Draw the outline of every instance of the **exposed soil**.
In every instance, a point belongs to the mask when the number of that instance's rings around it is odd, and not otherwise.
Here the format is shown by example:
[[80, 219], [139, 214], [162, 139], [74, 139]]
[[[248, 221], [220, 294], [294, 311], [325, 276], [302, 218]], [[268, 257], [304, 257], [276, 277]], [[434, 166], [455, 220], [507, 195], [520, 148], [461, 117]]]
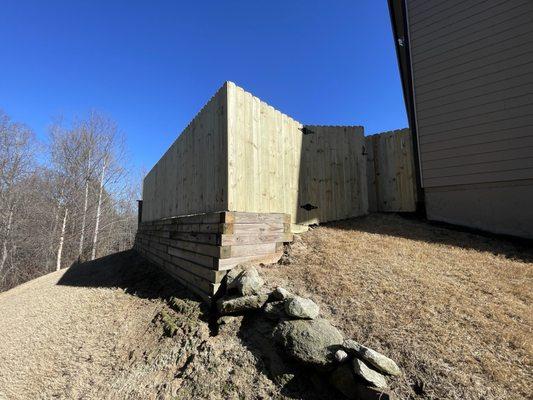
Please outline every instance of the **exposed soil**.
[[[44, 276], [1, 294], [0, 301], [0, 399], [22, 399], [254, 399], [283, 398], [281, 391], [257, 366], [257, 359], [241, 342], [237, 335], [238, 326], [231, 333], [210, 337], [208, 314], [200, 303], [172, 280], [145, 263], [133, 252], [125, 252]], [[161, 317], [162, 312], [171, 317], [177, 329], [172, 337], [165, 336], [165, 327]]]
[[[374, 348], [396, 360], [404, 372], [404, 376], [393, 381], [393, 390], [400, 398], [487, 399], [513, 399], [530, 398], [533, 391], [532, 297], [533, 251], [505, 241], [433, 226], [423, 222], [392, 215], [372, 215], [364, 218], [331, 224], [313, 229], [297, 238], [283, 265], [264, 266], [260, 270], [270, 285], [281, 284], [296, 293], [309, 296], [321, 305], [322, 312], [348, 336]], [[0, 294], [0, 399], [271, 399], [306, 399], [337, 398], [308, 371], [299, 371], [289, 362], [278, 357], [266, 335], [270, 329], [253, 316], [228, 318], [215, 337], [209, 311], [170, 278], [151, 267], [133, 252], [125, 252], [45, 276]]]

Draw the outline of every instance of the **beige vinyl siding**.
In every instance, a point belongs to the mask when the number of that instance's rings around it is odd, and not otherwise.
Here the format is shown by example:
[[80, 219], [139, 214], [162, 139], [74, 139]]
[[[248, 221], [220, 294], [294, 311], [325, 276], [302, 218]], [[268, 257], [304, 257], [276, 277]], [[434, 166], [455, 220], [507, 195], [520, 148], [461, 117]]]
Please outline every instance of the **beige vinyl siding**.
[[483, 1], [409, 0], [407, 5], [419, 145], [423, 184], [426, 188], [444, 186], [533, 179], [533, 0], [487, 0]]

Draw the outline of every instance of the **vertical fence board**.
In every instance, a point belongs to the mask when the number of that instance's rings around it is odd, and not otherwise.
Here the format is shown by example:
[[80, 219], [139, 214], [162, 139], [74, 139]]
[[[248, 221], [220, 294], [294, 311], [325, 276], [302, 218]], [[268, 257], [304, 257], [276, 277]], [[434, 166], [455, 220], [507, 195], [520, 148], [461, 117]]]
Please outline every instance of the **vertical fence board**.
[[[304, 126], [228, 81], [204, 107], [145, 178], [143, 189], [143, 221], [149, 221], [161, 218], [222, 210], [265, 213], [285, 213], [291, 215], [293, 224], [307, 224], [337, 220], [366, 214], [368, 210], [366, 159], [363, 153], [364, 137], [362, 127], [324, 126]], [[306, 210], [301, 207], [307, 204], [317, 208]], [[402, 187], [406, 184], [402, 181], [397, 184]]]
[[416, 187], [414, 163], [411, 136], [409, 129], [405, 129], [373, 135], [366, 137], [366, 150], [368, 154], [367, 176], [369, 207], [369, 211], [396, 212], [412, 212], [416, 210]]

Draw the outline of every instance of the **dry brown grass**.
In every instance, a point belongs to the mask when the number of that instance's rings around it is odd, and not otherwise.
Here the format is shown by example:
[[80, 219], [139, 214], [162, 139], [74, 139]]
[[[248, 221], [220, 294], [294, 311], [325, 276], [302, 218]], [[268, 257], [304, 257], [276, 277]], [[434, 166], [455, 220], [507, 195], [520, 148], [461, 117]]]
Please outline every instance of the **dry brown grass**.
[[283, 283], [297, 292], [309, 295], [318, 301], [326, 313], [349, 336], [387, 354], [397, 361], [405, 373], [402, 379], [393, 384], [394, 391], [402, 398], [455, 399], [510, 399], [531, 398], [533, 392], [532, 301], [533, 251], [518, 247], [510, 242], [457, 231], [393, 215], [372, 215], [368, 217], [319, 227], [304, 234], [292, 245], [292, 264], [263, 268], [264, 272], [275, 282]]

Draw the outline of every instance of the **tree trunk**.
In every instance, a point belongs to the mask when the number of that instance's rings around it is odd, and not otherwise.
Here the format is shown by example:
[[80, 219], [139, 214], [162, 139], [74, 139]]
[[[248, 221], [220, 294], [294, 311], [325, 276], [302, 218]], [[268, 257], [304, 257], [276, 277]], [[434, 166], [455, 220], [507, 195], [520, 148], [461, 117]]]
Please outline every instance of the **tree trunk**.
[[61, 268], [61, 264], [62, 252], [65, 234], [66, 224], [68, 212], [68, 208], [65, 207], [65, 211], [63, 221], [60, 239], [58, 249], [57, 259], [56, 266], [56, 271], [59, 271]]
[[102, 197], [103, 193], [104, 181], [106, 165], [106, 161], [105, 159], [103, 164], [101, 177], [99, 194], [96, 215], [95, 228], [94, 232], [91, 259], [93, 261], [96, 257], [96, 251], [98, 236], [99, 227], [101, 210]]
[[6, 231], [4, 239], [2, 245], [2, 256], [0, 262], [0, 271], [2, 271], [6, 262], [8, 253], [7, 245], [9, 238], [11, 230], [12, 225], [13, 213], [13, 208], [11, 208], [9, 212], [8, 219], [6, 227]]
[[88, 201], [89, 183], [89, 179], [86, 180], [85, 190], [84, 209], [82, 219], [82, 223], [80, 237], [79, 247], [78, 258], [78, 263], [79, 261], [80, 263], [83, 252], [84, 239], [86, 223], [86, 218], [88, 206]]

